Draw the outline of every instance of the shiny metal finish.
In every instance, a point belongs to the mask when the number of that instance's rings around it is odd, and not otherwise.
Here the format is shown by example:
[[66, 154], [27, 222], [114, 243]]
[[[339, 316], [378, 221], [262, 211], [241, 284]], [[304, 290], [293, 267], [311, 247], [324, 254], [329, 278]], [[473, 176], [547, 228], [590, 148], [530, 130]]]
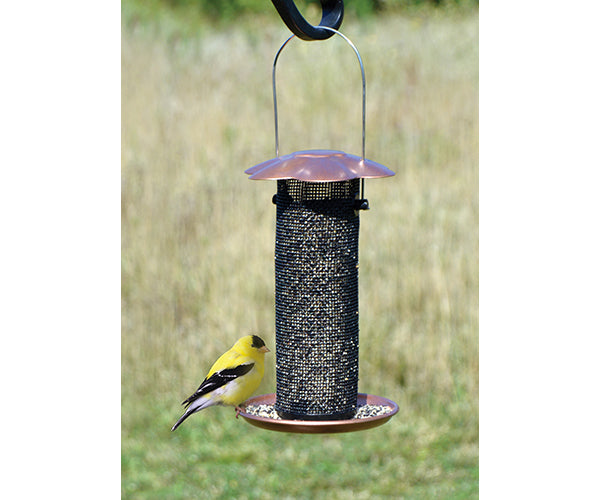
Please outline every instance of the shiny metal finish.
[[[354, 51], [360, 66], [362, 81], [362, 157], [365, 158], [365, 140], [366, 136], [365, 132], [366, 126], [366, 82], [365, 71], [362, 59], [358, 50], [351, 40], [338, 31], [326, 26], [321, 26], [322, 29], [326, 30], [338, 35], [348, 43]], [[276, 72], [277, 62], [282, 51], [295, 35], [292, 35], [282, 44], [275, 56], [272, 71], [272, 85], [273, 91], [274, 113], [276, 156], [279, 156], [279, 139], [278, 116], [276, 80]]]
[[[342, 420], [326, 421], [288, 420], [260, 417], [243, 411], [238, 414], [253, 425], [261, 428], [275, 431], [295, 433], [309, 433], [314, 434], [350, 432], [364, 430], [376, 427], [385, 423], [398, 412], [399, 408], [394, 401], [378, 396], [359, 393], [357, 400], [358, 406], [367, 404], [388, 406], [392, 408], [391, 412], [381, 415], [371, 417]], [[246, 405], [275, 405], [276, 394], [267, 394], [252, 398], [244, 403]]]
[[276, 69], [278, 60], [282, 51], [295, 35], [290, 36], [281, 46], [277, 52], [273, 63], [272, 76], [275, 135], [275, 150], [276, 158], [268, 160], [246, 170], [252, 180], [272, 180], [295, 179], [308, 182], [332, 182], [349, 180], [358, 178], [362, 179], [361, 184], [361, 198], [364, 199], [364, 179], [393, 176], [394, 172], [379, 163], [366, 159], [365, 153], [366, 123], [366, 82], [364, 66], [359, 52], [353, 43], [343, 34], [326, 26], [319, 26], [323, 30], [329, 31], [344, 39], [354, 51], [360, 66], [362, 81], [362, 132], [361, 157], [339, 151], [329, 150], [318, 150], [300, 151], [280, 157], [278, 115], [276, 76]]
[[359, 178], [377, 178], [393, 176], [394, 172], [379, 163], [340, 151], [330, 150], [310, 150], [296, 152], [265, 161], [246, 170], [252, 180], [272, 180], [295, 179], [310, 182], [329, 182], [342, 181]]

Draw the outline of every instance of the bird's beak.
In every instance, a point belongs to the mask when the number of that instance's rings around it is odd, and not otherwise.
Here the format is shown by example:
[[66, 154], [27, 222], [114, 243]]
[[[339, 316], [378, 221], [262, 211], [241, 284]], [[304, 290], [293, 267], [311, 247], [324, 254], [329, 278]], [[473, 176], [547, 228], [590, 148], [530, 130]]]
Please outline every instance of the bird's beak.
[[260, 348], [259, 351], [265, 353], [270, 352], [270, 348], [269, 350], [266, 346], [264, 346]]

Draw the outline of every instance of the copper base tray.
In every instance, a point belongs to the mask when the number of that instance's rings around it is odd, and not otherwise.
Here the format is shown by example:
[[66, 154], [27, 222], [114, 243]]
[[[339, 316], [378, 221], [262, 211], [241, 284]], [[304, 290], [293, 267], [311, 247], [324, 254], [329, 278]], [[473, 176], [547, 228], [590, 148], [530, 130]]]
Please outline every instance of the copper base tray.
[[[274, 419], [258, 416], [241, 411], [239, 414], [252, 425], [269, 430], [294, 433], [336, 433], [351, 432], [369, 429], [382, 425], [398, 412], [398, 405], [394, 402], [383, 397], [359, 393], [357, 403], [359, 407], [366, 404], [377, 405], [385, 405], [391, 407], [392, 411], [383, 415], [363, 418], [331, 421], [285, 420]], [[244, 406], [265, 404], [274, 405], [276, 398], [276, 394], [267, 394], [252, 398], [246, 401]]]

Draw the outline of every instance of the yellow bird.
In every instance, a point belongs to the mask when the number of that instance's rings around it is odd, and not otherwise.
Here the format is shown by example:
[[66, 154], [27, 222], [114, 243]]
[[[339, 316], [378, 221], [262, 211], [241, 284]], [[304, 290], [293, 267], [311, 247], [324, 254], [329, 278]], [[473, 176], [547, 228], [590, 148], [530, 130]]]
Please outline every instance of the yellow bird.
[[212, 405], [222, 405], [235, 406], [237, 418], [241, 409], [239, 405], [250, 397], [259, 386], [264, 374], [264, 356], [266, 352], [270, 352], [261, 338], [255, 335], [248, 335], [238, 340], [231, 349], [218, 358], [209, 371], [206, 377], [194, 394], [181, 403], [187, 408], [185, 412], [174, 425], [170, 431], [174, 431], [187, 418], [194, 413]]

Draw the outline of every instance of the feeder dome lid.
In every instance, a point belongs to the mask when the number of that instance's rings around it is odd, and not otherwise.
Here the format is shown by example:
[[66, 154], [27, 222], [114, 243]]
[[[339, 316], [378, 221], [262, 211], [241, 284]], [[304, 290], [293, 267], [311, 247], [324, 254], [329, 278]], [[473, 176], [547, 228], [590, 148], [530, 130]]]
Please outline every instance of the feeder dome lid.
[[246, 170], [252, 180], [273, 180], [294, 179], [309, 182], [327, 182], [344, 181], [359, 178], [377, 178], [393, 176], [395, 173], [379, 163], [340, 151], [330, 150], [307, 150], [293, 153], [271, 159], [256, 165]]

